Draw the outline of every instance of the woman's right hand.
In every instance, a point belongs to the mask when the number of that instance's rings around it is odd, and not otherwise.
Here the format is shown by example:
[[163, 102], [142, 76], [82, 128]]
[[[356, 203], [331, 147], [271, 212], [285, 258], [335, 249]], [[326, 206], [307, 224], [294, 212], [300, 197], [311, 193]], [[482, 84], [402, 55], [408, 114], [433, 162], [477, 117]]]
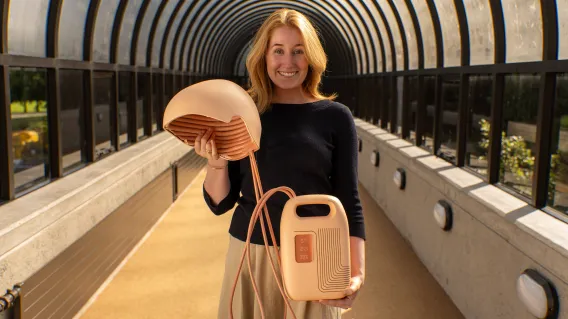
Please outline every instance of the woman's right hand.
[[215, 141], [215, 133], [211, 127], [209, 129], [198, 134], [195, 140], [194, 148], [196, 153], [201, 156], [208, 159], [210, 165], [217, 166], [226, 166], [228, 163], [228, 161], [219, 157], [216, 146]]

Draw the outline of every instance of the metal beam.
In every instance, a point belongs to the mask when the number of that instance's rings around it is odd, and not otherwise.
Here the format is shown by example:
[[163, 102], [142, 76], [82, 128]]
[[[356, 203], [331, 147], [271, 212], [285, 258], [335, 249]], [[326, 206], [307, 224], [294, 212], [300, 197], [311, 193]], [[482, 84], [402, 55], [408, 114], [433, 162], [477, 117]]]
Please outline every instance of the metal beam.
[[[547, 203], [548, 197], [551, 162], [551, 152], [553, 147], [552, 143], [554, 109], [556, 105], [555, 97], [556, 93], [556, 73], [547, 73], [541, 72], [541, 78], [538, 113], [537, 117], [536, 148], [536, 156], [532, 190], [532, 197], [533, 205], [539, 208], [544, 207]], [[555, 4], [550, 4], [548, 0], [541, 0], [541, 10], [543, 25], [543, 51], [542, 56], [543, 60], [556, 60], [558, 52], [558, 29], [557, 8]]]
[[152, 67], [153, 45], [156, 29], [160, 20], [162, 14], [168, 2], [168, 0], [163, 0], [160, 4], [154, 17], [152, 23], [149, 34], [149, 39], [147, 43], [146, 56], [146, 66], [151, 67]]
[[[60, 117], [61, 109], [60, 100], [59, 71], [56, 67], [55, 69], [47, 69], [47, 92], [48, 108], [47, 113], [48, 119], [49, 161], [49, 173], [51, 178], [60, 178], [63, 174]], [[47, 56], [53, 58], [57, 58], [58, 54], [59, 24], [62, 6], [61, 0], [52, 0], [49, 7], [47, 23], [47, 41], [46, 45], [47, 51]]]
[[[276, 9], [283, 7], [288, 7], [304, 13], [312, 19], [320, 21], [318, 14], [317, 16], [318, 9], [317, 4], [311, 2], [303, 3], [307, 6], [301, 6], [290, 1], [279, 1], [275, 2], [270, 2], [269, 4], [263, 3], [255, 3], [249, 7], [243, 7], [241, 2], [236, 8], [240, 8], [238, 12], [246, 12], [246, 8], [251, 12], [255, 9], [261, 10], [270, 7]], [[220, 52], [217, 48], [218, 42], [211, 44], [206, 43], [205, 45], [197, 45], [198, 50], [196, 55], [197, 59], [203, 58], [208, 59], [213, 59], [213, 62], [205, 62], [204, 65], [219, 65], [218, 63], [222, 56], [216, 55], [215, 56], [209, 51], [216, 52]], [[213, 30], [211, 38], [215, 39], [226, 38], [222, 36], [216, 35], [219, 31], [219, 26], [226, 26], [220, 20]], [[344, 34], [347, 34], [342, 24], [336, 21], [334, 16], [334, 19], [337, 24], [330, 26], [329, 30], [334, 30], [338, 28], [343, 30]], [[322, 19], [320, 25], [323, 29], [329, 22], [325, 19]], [[234, 12], [230, 14], [223, 12], [224, 17], [222, 21], [226, 21], [228, 16], [233, 16]], [[354, 46], [349, 37], [346, 39], [353, 49]], [[235, 29], [234, 27], [230, 26], [223, 29], [222, 31]], [[207, 73], [219, 72], [219, 70], [212, 71]], [[309, 12], [314, 12], [311, 17]], [[204, 50], [205, 54], [199, 53]], [[198, 37], [198, 43], [200, 41], [200, 37]], [[330, 34], [336, 34], [334, 32]]]
[[[383, 91], [383, 95], [385, 95], [385, 99], [383, 99], [383, 110], [381, 113], [381, 118], [385, 121], [381, 121], [383, 129], [387, 127], [387, 122], [391, 122], [390, 129], [390, 133], [396, 133], [396, 92], [395, 94], [396, 85], [393, 86], [394, 81], [389, 77], [384, 80], [383, 84], [385, 88], [390, 88], [389, 96], [391, 96], [391, 102], [389, 106], [388, 100], [385, 93]], [[394, 38], [390, 26], [382, 8], [379, 3], [375, 0], [371, 1], [375, 6], [382, 20], [386, 30], [391, 50], [391, 60], [392, 70], [397, 70], [396, 47], [395, 49]]]
[[[440, 138], [441, 121], [442, 109], [441, 111], [442, 103], [442, 82], [440, 76], [436, 76], [436, 85], [435, 112], [433, 130], [433, 154], [437, 154], [439, 148], [441, 143]], [[444, 53], [442, 31], [439, 16], [433, 0], [426, 0], [429, 9], [433, 24], [435, 34], [437, 58], [436, 62], [437, 68], [442, 68], [444, 64]]]
[[130, 55], [130, 64], [136, 66], [137, 54], [138, 41], [140, 34], [140, 29], [142, 24], [145, 17], [146, 12], [150, 3], [150, 0], [144, 0], [144, 2], [141, 6], [139, 10], [134, 28], [132, 35], [130, 50], [131, 50]]
[[[215, 72], [221, 73], [225, 67], [221, 67], [221, 57], [226, 56], [226, 48], [230, 48], [232, 46], [225, 44], [225, 48], [221, 49], [222, 51], [214, 57], [214, 62], [207, 65], [218, 65], [218, 70]], [[269, 6], [265, 6], [258, 11], [254, 11], [256, 15], [261, 15], [265, 14], [267, 15], [279, 8], [276, 3]], [[319, 26], [325, 30], [327, 30], [326, 25], [318, 16], [313, 16], [308, 12], [304, 12], [309, 18], [323, 23]], [[223, 39], [232, 39], [232, 36], [225, 35], [221, 38], [217, 38], [214, 43], [212, 47], [217, 47], [219, 42], [222, 42]], [[335, 43], [339, 43], [334, 46], [341, 49], [345, 49], [345, 45], [341, 45], [339, 41]], [[303, 10], [303, 8], [297, 7], [293, 5], [287, 4], [288, 7], [299, 10]], [[330, 33], [331, 38], [334, 39], [337, 37], [334, 37], [335, 33]], [[242, 29], [243, 32], [249, 32], [250, 30], [246, 29]], [[343, 56], [349, 57], [349, 54], [344, 54]], [[245, 9], [241, 7], [240, 11], [244, 11]], [[234, 27], [230, 33], [234, 33]], [[233, 47], [238, 47], [233, 45]], [[348, 59], [351, 61], [353, 59]], [[252, 38], [252, 31], [251, 36]]]
[[12, 148], [12, 127], [10, 107], [10, 102], [9, 67], [5, 65], [0, 65], [0, 105], [2, 106], [0, 109], [0, 154], [6, 154], [0, 157], [0, 201], [6, 200], [6, 201], [14, 199], [15, 195], [14, 169], [13, 164], [14, 156]]
[[[351, 1], [347, 1], [351, 8], [357, 15], [361, 22], [361, 24], [364, 28], [370, 41], [370, 46], [372, 50], [372, 57], [374, 68], [374, 70], [371, 70], [368, 61], [367, 64], [367, 74], [378, 73], [377, 46], [374, 42], [370, 29], [371, 25], [368, 24], [358, 9]], [[380, 40], [380, 33], [377, 27], [375, 30], [377, 34]], [[366, 48], [367, 43], [363, 39]], [[383, 44], [380, 42], [379, 46]], [[373, 17], [370, 14], [369, 17]], [[372, 18], [370, 20], [374, 22]], [[367, 9], [366, 6], [362, 5]]]
[[[217, 72], [221, 73], [225, 71], [230, 69], [230, 63], [235, 62], [235, 55], [238, 54], [238, 51], [232, 52], [226, 52], [227, 48], [240, 48], [247, 42], [252, 38], [252, 33], [247, 35], [255, 24], [251, 23], [252, 24], [247, 24], [247, 27], [242, 27], [233, 31], [226, 35], [226, 39], [232, 39], [233, 41], [225, 43], [225, 47], [223, 49], [218, 55], [219, 57], [223, 57], [231, 56], [223, 60], [227, 62], [219, 61], [219, 65], [224, 67]], [[261, 15], [261, 20], [258, 24], [259, 26], [266, 17], [262, 17], [262, 14], [269, 14], [274, 10], [271, 8], [265, 8], [256, 14]], [[238, 35], [234, 35], [236, 31]], [[255, 22], [259, 22], [256, 19]], [[329, 52], [333, 54], [333, 51]]]
[[178, 4], [177, 4], [172, 13], [169, 19], [164, 32], [163, 34], [159, 60], [159, 68], [164, 68], [164, 59], [167, 43], [174, 21], [185, 2], [184, 0], [179, 0]]
[[83, 60], [88, 61], [92, 61], [93, 48], [94, 34], [94, 30], [96, 19], [97, 14], [100, 3], [101, 0], [92, 0], [90, 3], [87, 14], [85, 25], [84, 39], [83, 46]]
[[[368, 6], [368, 2], [364, 2], [361, 4], [364, 8], [368, 16], [371, 17], [371, 21], [376, 32], [377, 36], [379, 40], [379, 45], [381, 56], [381, 72], [385, 72], [386, 70], [386, 57], [384, 45], [384, 40], [381, 33], [377, 23], [375, 19], [373, 19], [373, 16]], [[375, 64], [375, 73], [379, 73], [378, 66], [379, 65]]]
[[[467, 130], [469, 126], [467, 125], [468, 117], [468, 110], [469, 80], [469, 76], [462, 73], [460, 76], [460, 82], [457, 130], [457, 136], [456, 163], [458, 167], [464, 167], [465, 162], [467, 139]], [[466, 66], [470, 64], [470, 50], [469, 27], [465, 8], [462, 0], [454, 0], [459, 26], [461, 42], [461, 65]]]
[[119, 36], [124, 16], [128, 2], [128, 0], [120, 0], [120, 1], [115, 18], [111, 34], [110, 57], [109, 61], [112, 65], [117, 63], [118, 50]]
[[[406, 75], [403, 79], [403, 84], [402, 91], [403, 89], [402, 100], [402, 113], [400, 118], [402, 119], [402, 123], [400, 123], [401, 129], [401, 138], [406, 139], [410, 134], [410, 111], [410, 105], [409, 94], [406, 94], [407, 89], [408, 91], [409, 80]], [[402, 20], [396, 7], [392, 0], [387, 0], [388, 3], [392, 10], [394, 16], [396, 20], [403, 47], [403, 63], [404, 63], [403, 67], [404, 71], [409, 69], [409, 59], [408, 44], [404, 27]], [[396, 102], [398, 97], [398, 93], [393, 99], [395, 105], [394, 107], [396, 110]], [[395, 84], [396, 92], [398, 92], [398, 82], [395, 77]], [[396, 112], [393, 116], [397, 116]]]
[[[367, 73], [368, 74], [370, 73], [369, 62], [369, 53], [368, 44], [369, 44], [372, 49], [373, 58], [374, 63], [376, 63], [376, 51], [375, 47], [372, 43], [368, 43], [363, 35], [363, 31], [361, 30], [361, 26], [366, 30], [369, 40], [372, 41], [372, 37], [369, 31], [369, 27], [361, 15], [355, 7], [351, 1], [335, 0], [338, 5], [341, 5], [355, 26], [355, 28], [361, 40], [363, 48], [359, 51], [365, 53], [365, 58], [361, 52], [361, 58], [359, 74]], [[349, 4], [351, 8], [356, 14], [360, 21], [356, 21], [356, 18], [351, 14], [351, 10], [345, 8], [346, 4]], [[363, 61], [366, 61], [367, 70], [363, 70]], [[338, 12], [341, 17], [342, 14]]]
[[[504, 75], [499, 73], [494, 73], [493, 78], [493, 95], [491, 111], [490, 126], [490, 132], [488, 156], [488, 182], [493, 185], [499, 181], [500, 164], [501, 140], [504, 86]], [[494, 52], [494, 63], [504, 65], [506, 55], [505, 30], [504, 18], [501, 1], [490, 1], [494, 32], [495, 49]]]
[[[175, 69], [175, 57], [177, 50], [176, 51], [178, 41], [179, 41], [182, 31], [184, 25], [189, 16], [192, 12], [195, 6], [198, 2], [196, 1], [192, 1], [192, 2], [184, 14], [176, 31], [173, 42], [172, 47], [170, 54], [170, 69]], [[180, 64], [179, 70], [184, 72], [182, 64]], [[162, 57], [163, 60], [167, 57]]]
[[[213, 52], [220, 52], [217, 48], [222, 39], [226, 39], [226, 36], [216, 35], [219, 32], [226, 30], [231, 30], [235, 28], [225, 25], [230, 22], [238, 25], [235, 21], [227, 20], [226, 16], [237, 16], [241, 17], [247, 10], [252, 12], [258, 8], [258, 11], [253, 12], [258, 15], [261, 10], [275, 10], [281, 7], [287, 7], [304, 13], [311, 19], [315, 20], [324, 31], [329, 30], [328, 33], [333, 38], [337, 38], [336, 45], [342, 50], [346, 50], [346, 45], [342, 44], [345, 40], [342, 41], [338, 39], [345, 39], [341, 36], [338, 36], [336, 31], [337, 25], [332, 25], [325, 19], [320, 18], [317, 14], [317, 10], [312, 7], [302, 7], [288, 1], [279, 1], [277, 2], [272, 2], [268, 5], [261, 3], [256, 3], [250, 7], [244, 7], [240, 5], [232, 7], [229, 12], [225, 14], [223, 20], [216, 24], [212, 34], [214, 34], [211, 38], [215, 39], [213, 43], [204, 45], [197, 46], [198, 50], [197, 59], [200, 59], [203, 54], [198, 52], [201, 50], [205, 50], [205, 54], [202, 58], [209, 59], [212, 55], [213, 63], [204, 62], [206, 66], [215, 65], [219, 66], [219, 61], [223, 55], [221, 54], [214, 55]], [[205, 70], [213, 73], [220, 72], [220, 67], [216, 70]], [[348, 64], [354, 66], [355, 62], [351, 59], [349, 59]], [[350, 58], [350, 54], [345, 53], [344, 56]], [[345, 32], [342, 25], [338, 26]], [[325, 27], [329, 24], [329, 28]]]
[[[185, 66], [183, 62], [186, 50], [186, 45], [188, 45], [190, 35], [193, 35], [192, 30], [196, 22], [196, 18], [204, 9], [205, 5], [201, 5], [196, 11], [189, 23], [188, 27], [186, 31], [182, 40], [182, 44], [179, 53], [179, 63], [180, 69], [189, 72], [189, 74], [195, 74], [189, 68], [190, 63], [189, 58]], [[191, 42], [201, 40], [197, 37], [193, 37]], [[213, 37], [213, 33], [209, 36]]]
[[[85, 72], [83, 79], [84, 83], [85, 101], [84, 106], [86, 109], [85, 114], [86, 126], [85, 130], [86, 142], [86, 152], [87, 162], [94, 162], [96, 154], [95, 124], [94, 103], [94, 75], [92, 69]], [[101, 0], [93, 0], [90, 4], [87, 15], [85, 26], [83, 53], [83, 60], [90, 62], [92, 61], [95, 23], [98, 10]]]

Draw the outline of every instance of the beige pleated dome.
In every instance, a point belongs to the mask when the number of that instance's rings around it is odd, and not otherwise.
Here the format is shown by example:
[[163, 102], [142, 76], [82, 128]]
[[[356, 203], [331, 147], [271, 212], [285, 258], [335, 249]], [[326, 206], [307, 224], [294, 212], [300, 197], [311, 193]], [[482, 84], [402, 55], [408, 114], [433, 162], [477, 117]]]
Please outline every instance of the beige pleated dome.
[[260, 118], [256, 105], [250, 96], [245, 90], [235, 83], [227, 80], [215, 79], [197, 83], [186, 88], [177, 93], [169, 102], [164, 113], [163, 122], [164, 129], [185, 143], [193, 147], [198, 133], [211, 127], [216, 132], [215, 143], [220, 157], [227, 160], [239, 160], [258, 150], [260, 146], [261, 128]]

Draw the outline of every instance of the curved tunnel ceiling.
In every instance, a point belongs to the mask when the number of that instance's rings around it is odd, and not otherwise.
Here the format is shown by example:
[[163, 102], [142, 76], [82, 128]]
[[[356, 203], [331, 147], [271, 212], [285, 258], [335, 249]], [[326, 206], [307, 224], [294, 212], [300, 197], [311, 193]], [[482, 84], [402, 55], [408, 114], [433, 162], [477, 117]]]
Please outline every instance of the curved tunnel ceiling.
[[[558, 22], [568, 18], [568, 0], [554, 3], [547, 0], [508, 0], [503, 2], [483, 0], [351, 0], [277, 0], [273, 1], [247, 0], [238, 1], [230, 0], [122, 0], [118, 1], [80, 0], [61, 2], [57, 0], [41, 0], [41, 5], [29, 9], [28, 0], [11, 0], [8, 5], [7, 50], [9, 54], [92, 61], [96, 63], [119, 64], [141, 67], [140, 71], [164, 69], [216, 76], [242, 75], [247, 49], [255, 32], [266, 17], [274, 10], [284, 7], [295, 9], [307, 15], [319, 31], [329, 58], [329, 75], [359, 75], [404, 70], [504, 63], [540, 61], [546, 59], [568, 59], [568, 39], [557, 37], [552, 45], [545, 45], [545, 31], [563, 28]], [[19, 17], [25, 14], [32, 16], [37, 23], [25, 23]], [[43, 25], [42, 18], [57, 24]], [[542, 19], [543, 15], [558, 18], [554, 19]], [[57, 46], [47, 48], [46, 41]]]

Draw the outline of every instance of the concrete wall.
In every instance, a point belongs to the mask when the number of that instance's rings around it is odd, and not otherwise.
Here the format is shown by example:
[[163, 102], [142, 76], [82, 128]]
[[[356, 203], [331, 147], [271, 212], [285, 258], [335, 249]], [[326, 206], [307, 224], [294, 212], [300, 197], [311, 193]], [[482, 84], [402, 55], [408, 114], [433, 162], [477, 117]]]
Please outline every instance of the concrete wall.
[[[438, 158], [374, 126], [357, 119], [358, 133], [363, 142], [362, 150], [359, 154], [359, 178], [364, 187], [369, 191], [435, 278], [466, 317], [484, 319], [534, 319], [517, 297], [516, 281], [521, 272], [528, 268], [535, 269], [548, 278], [555, 286], [559, 295], [561, 318], [568, 319], [568, 224], [532, 207], [494, 186], [487, 184], [477, 177]], [[443, 199], [450, 203], [454, 214], [453, 227], [449, 232], [445, 232], [437, 225], [433, 216], [433, 208], [437, 201]], [[403, 168], [406, 173], [406, 188], [400, 191], [393, 181], [393, 175], [397, 168]], [[373, 166], [370, 159], [373, 149], [380, 153], [380, 163], [378, 167]]]
[[129, 198], [169, 167], [170, 163], [179, 159], [192, 149], [164, 132], [119, 152], [22, 197], [0, 207], [0, 291], [10, 288], [17, 282], [24, 281], [121, 205]]

